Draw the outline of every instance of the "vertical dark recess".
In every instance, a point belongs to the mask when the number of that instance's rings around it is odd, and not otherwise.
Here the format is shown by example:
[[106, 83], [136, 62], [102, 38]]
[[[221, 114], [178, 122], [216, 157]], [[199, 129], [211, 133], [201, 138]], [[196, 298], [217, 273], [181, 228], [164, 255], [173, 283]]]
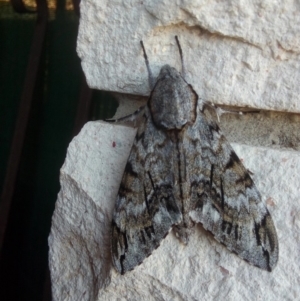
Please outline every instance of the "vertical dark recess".
[[[51, 300], [49, 293], [48, 252], [48, 244], [47, 240], [51, 225], [51, 218], [59, 189], [59, 171], [64, 161], [67, 148], [73, 136], [79, 98], [82, 91], [83, 76], [79, 59], [76, 53], [76, 43], [79, 20], [74, 11], [65, 10], [65, 0], [58, 0], [54, 16], [48, 20], [47, 28], [40, 66], [34, 92], [26, 134], [12, 200], [2, 249], [0, 255], [0, 300], [20, 300], [24, 301]], [[0, 53], [1, 57], [0, 70], [0, 185], [2, 190], [21, 96], [36, 19], [35, 15], [21, 17], [10, 8], [12, 17], [7, 18], [0, 14], [0, 38], [1, 42]], [[106, 92], [95, 91], [91, 94], [91, 101], [87, 111], [89, 120], [106, 118], [113, 115], [116, 108], [116, 103]], [[84, 118], [79, 119], [84, 123]]]

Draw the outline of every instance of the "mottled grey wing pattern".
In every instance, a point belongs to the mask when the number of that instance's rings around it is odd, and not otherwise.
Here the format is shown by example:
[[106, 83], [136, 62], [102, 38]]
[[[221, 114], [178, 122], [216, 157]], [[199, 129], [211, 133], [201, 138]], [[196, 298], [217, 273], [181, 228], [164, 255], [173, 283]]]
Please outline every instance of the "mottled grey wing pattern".
[[[278, 244], [276, 232], [272, 219], [266, 207], [261, 201], [261, 197], [249, 174], [216, 124], [209, 114], [206, 118], [199, 108], [197, 118], [193, 126], [188, 128], [183, 142], [186, 156], [189, 160], [187, 167], [191, 188], [190, 216], [194, 222], [199, 222], [203, 224], [204, 228], [212, 232], [216, 239], [242, 258], [257, 267], [270, 271], [275, 267], [278, 259]], [[206, 115], [210, 113], [206, 110]]]
[[[212, 232], [216, 239], [249, 263], [266, 270], [271, 271], [276, 265], [278, 258], [278, 242], [275, 228], [269, 212], [262, 202], [261, 197], [249, 174], [221, 132], [208, 107], [199, 99], [192, 86], [188, 84], [177, 70], [165, 64], [161, 69], [148, 101], [121, 183], [113, 217], [112, 234], [112, 257], [114, 266], [119, 273], [123, 274], [137, 266], [158, 247], [161, 241], [175, 224], [178, 237], [186, 243], [190, 228], [196, 223], [202, 223], [204, 228]], [[143, 43], [141, 43], [151, 83], [154, 83]], [[182, 62], [182, 69], [184, 69], [182, 53], [178, 38], [176, 38]]]
[[114, 265], [118, 272], [122, 274], [131, 270], [138, 265], [158, 247], [161, 241], [168, 233], [173, 225], [178, 223], [182, 220], [182, 215], [178, 205], [178, 197], [176, 194], [174, 173], [177, 169], [172, 167], [177, 159], [174, 156], [174, 146], [172, 141], [166, 137], [165, 133], [154, 126], [151, 117], [148, 107], [146, 107], [144, 115], [129, 157], [119, 191], [118, 197], [113, 217], [112, 234], [112, 258]]

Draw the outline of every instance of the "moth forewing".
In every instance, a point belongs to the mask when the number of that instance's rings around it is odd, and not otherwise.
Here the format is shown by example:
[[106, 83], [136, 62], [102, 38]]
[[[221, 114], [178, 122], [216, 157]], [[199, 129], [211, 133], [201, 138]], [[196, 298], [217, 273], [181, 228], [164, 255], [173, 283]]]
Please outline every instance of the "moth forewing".
[[[128, 160], [120, 187], [113, 216], [112, 229], [112, 255], [113, 263], [117, 271], [122, 274], [135, 268], [158, 247], [161, 241], [173, 227], [181, 241], [186, 242], [191, 228], [196, 223], [200, 223], [230, 250], [251, 264], [271, 272], [278, 260], [278, 243], [274, 223], [257, 190], [248, 172], [225, 138], [211, 114], [204, 115], [205, 104], [177, 70], [167, 65], [163, 66], [154, 85], [150, 67], [143, 43], [141, 42], [152, 91], [146, 107], [143, 112], [143, 117]], [[176, 37], [182, 63], [183, 75], [184, 71], [183, 57], [179, 41]]]

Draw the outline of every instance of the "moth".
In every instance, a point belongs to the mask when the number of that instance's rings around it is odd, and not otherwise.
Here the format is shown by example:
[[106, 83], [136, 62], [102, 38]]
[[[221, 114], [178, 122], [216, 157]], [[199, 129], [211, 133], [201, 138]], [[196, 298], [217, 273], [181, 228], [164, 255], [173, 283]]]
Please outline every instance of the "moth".
[[217, 123], [210, 112], [209, 105], [198, 97], [192, 86], [184, 78], [185, 71], [181, 46], [176, 36], [182, 67], [182, 76], [175, 68], [165, 65], [161, 68], [158, 78], [154, 82], [147, 55], [142, 40], [141, 42], [152, 91], [146, 106], [139, 110], [141, 119], [120, 186], [113, 216], [112, 227], [112, 260], [115, 268], [121, 275], [135, 268], [159, 246], [161, 242], [172, 229], [181, 242], [188, 243], [189, 235], [195, 224], [201, 223], [205, 229], [211, 232], [217, 241], [223, 244], [231, 251], [249, 263], [264, 270], [271, 271], [276, 265], [278, 258], [278, 241], [275, 227], [269, 212], [263, 203], [261, 197], [248, 172], [222, 133]]

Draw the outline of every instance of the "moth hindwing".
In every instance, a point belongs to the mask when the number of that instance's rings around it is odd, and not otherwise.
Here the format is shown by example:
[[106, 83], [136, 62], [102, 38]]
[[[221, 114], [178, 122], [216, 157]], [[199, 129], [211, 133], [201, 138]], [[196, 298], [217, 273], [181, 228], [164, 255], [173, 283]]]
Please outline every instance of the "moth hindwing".
[[[147, 56], [142, 41], [141, 43], [149, 75], [149, 81], [152, 91], [147, 104], [143, 109], [142, 119], [127, 163], [119, 191], [113, 216], [112, 229], [112, 261], [117, 271], [122, 274], [135, 268], [159, 246], [162, 240], [173, 227], [182, 242], [187, 243], [190, 230], [196, 223], [200, 223], [231, 251], [235, 253], [251, 264], [265, 270], [271, 271], [276, 265], [278, 258], [278, 244], [276, 232], [271, 216], [262, 201], [260, 195], [249, 174], [220, 130], [214, 119], [204, 114], [205, 104], [177, 70], [167, 65], [163, 66], [158, 77], [154, 83]], [[176, 36], [181, 59], [183, 72], [184, 68], [181, 47]]]

